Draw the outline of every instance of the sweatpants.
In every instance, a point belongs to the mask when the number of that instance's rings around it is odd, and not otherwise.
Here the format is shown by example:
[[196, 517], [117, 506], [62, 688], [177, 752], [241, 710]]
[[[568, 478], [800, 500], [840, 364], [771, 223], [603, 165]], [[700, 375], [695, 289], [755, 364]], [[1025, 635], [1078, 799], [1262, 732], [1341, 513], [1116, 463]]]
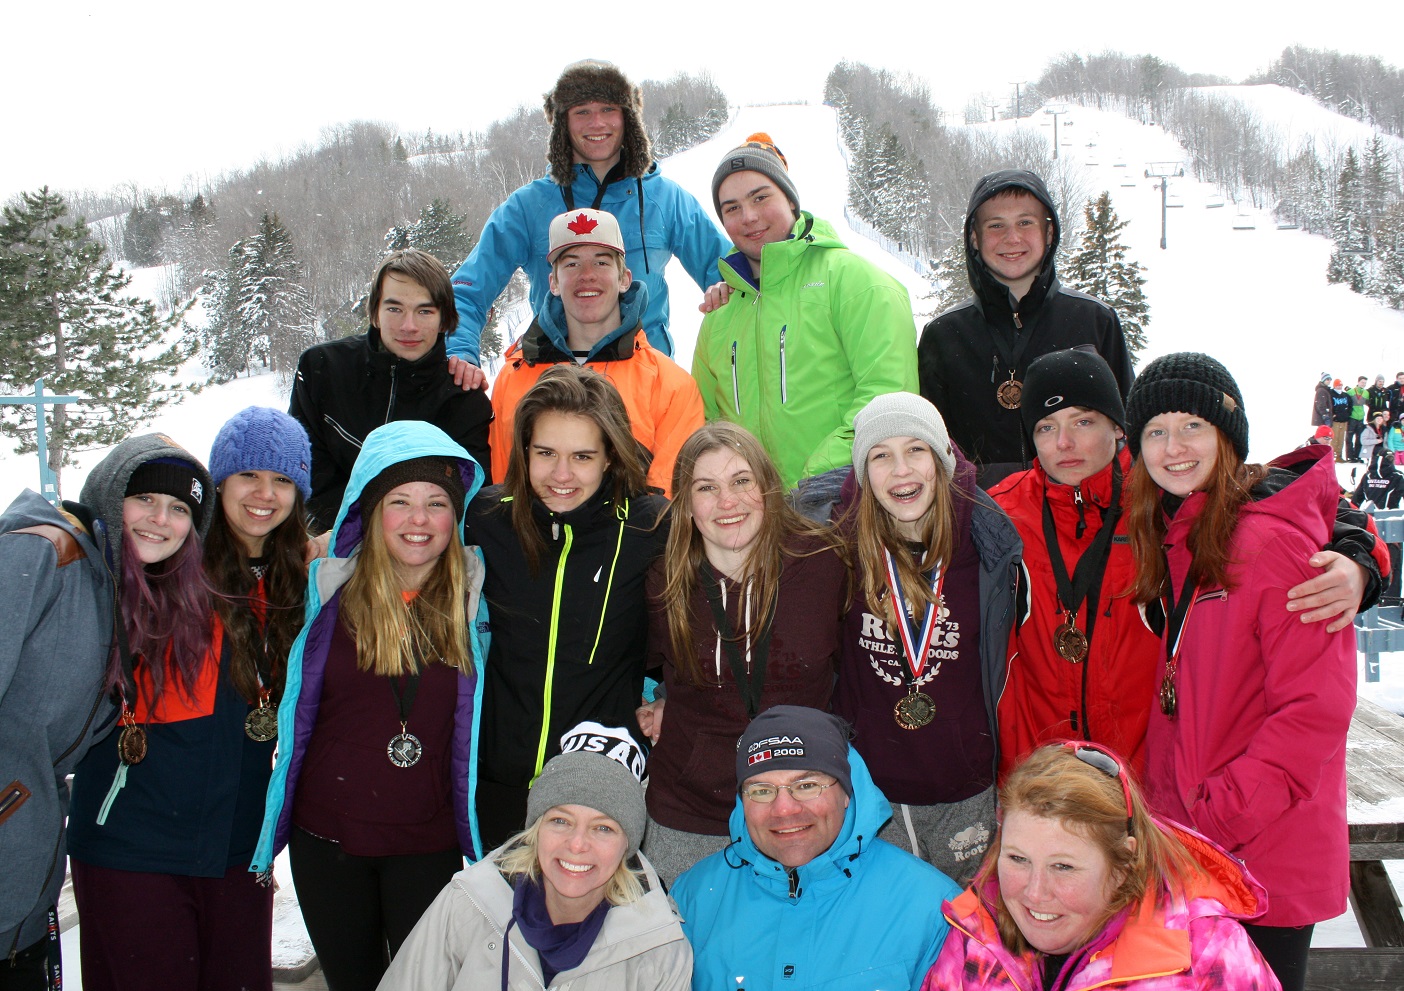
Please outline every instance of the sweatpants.
[[99, 867], [71, 858], [71, 872], [79, 920], [80, 958], [84, 991], [148, 991], [153, 987], [207, 991], [271, 991], [272, 887], [259, 884], [246, 865], [231, 867], [223, 877], [213, 878], [127, 871]]
[[290, 866], [304, 921], [330, 991], [374, 991], [395, 953], [431, 902], [465, 864], [458, 848], [436, 853], [362, 858], [344, 853], [339, 844], [294, 827], [289, 842]]
[[670, 888], [677, 877], [706, 857], [725, 848], [730, 842], [729, 837], [691, 833], [664, 826], [650, 817], [641, 848], [666, 888]]
[[926, 806], [892, 804], [893, 817], [878, 833], [878, 837], [915, 855], [936, 867], [962, 887], [972, 880], [995, 833], [995, 788], [991, 788], [959, 802]]

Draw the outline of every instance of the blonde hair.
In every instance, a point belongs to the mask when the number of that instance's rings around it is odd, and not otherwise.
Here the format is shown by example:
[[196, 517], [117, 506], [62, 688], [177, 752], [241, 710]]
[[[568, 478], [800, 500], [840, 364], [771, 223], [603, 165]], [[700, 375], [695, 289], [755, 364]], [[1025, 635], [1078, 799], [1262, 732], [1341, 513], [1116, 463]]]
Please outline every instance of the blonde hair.
[[365, 529], [355, 568], [342, 593], [341, 615], [356, 643], [358, 669], [392, 677], [419, 672], [421, 664], [438, 660], [468, 675], [473, 669], [468, 635], [467, 598], [467, 571], [459, 525], [451, 527], [449, 545], [435, 564], [417, 595], [407, 604], [384, 538], [381, 502], [365, 515]]
[[[1173, 882], [1180, 884], [1203, 871], [1181, 842], [1154, 822], [1124, 759], [1100, 745], [1075, 741], [1049, 744], [1034, 751], [1011, 772], [998, 794], [1002, 818], [1015, 811], [1059, 823], [1067, 830], [1088, 840], [1107, 857], [1115, 887], [1105, 909], [1097, 918], [1086, 936], [1095, 934], [1120, 911]], [[1078, 758], [1074, 748], [1084, 746], [1107, 753], [1121, 766], [1133, 807], [1130, 834], [1137, 842], [1128, 844], [1126, 797], [1120, 777], [1114, 777]], [[1010, 914], [995, 882], [994, 917], [1004, 945], [1016, 955], [1031, 948]], [[974, 880], [976, 890], [996, 881], [1003, 836], [1002, 824]]]
[[[524, 876], [539, 885], [541, 880], [539, 830], [546, 815], [542, 815], [526, 829], [508, 840], [496, 862], [500, 870], [509, 877]], [[604, 898], [612, 906], [627, 905], [642, 898], [645, 893], [642, 871], [629, 866], [627, 858], [623, 857], [605, 886]]]

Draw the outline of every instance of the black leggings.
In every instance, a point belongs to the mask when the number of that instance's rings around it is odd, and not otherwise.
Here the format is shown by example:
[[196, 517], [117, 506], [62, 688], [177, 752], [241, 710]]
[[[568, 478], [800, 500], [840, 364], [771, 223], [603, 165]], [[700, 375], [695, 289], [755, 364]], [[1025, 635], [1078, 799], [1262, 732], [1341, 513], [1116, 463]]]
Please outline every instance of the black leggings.
[[294, 827], [289, 842], [290, 866], [304, 921], [330, 991], [375, 991], [391, 959], [425, 910], [464, 863], [458, 849], [429, 854], [376, 857], [361, 857], [345, 854], [339, 845]]
[[1244, 929], [1280, 982], [1283, 991], [1304, 991], [1308, 954], [1315, 925], [1296, 927], [1278, 927], [1244, 924]]

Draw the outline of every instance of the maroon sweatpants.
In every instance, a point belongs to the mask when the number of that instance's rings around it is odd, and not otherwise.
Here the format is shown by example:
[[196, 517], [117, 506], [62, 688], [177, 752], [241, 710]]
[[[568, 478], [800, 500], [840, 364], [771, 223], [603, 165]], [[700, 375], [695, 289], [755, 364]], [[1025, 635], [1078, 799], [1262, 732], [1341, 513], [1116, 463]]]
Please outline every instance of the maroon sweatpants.
[[83, 991], [147, 991], [152, 988], [197, 991], [271, 991], [272, 888], [259, 885], [247, 868], [233, 867], [221, 879], [113, 870], [70, 860], [78, 916]]

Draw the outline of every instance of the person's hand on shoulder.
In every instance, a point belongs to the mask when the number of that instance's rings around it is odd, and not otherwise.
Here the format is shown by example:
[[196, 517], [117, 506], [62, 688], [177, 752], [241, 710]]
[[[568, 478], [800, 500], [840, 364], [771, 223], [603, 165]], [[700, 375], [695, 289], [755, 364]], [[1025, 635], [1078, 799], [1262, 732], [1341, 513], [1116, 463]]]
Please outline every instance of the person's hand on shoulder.
[[1287, 610], [1301, 613], [1302, 623], [1330, 621], [1326, 628], [1327, 633], [1334, 633], [1344, 629], [1352, 623], [1365, 589], [1366, 581], [1364, 569], [1349, 558], [1335, 551], [1320, 551], [1308, 560], [1308, 566], [1325, 569], [1320, 575], [1296, 586], [1288, 591]]
[[733, 291], [730, 285], [723, 281], [714, 284], [705, 290], [703, 300], [698, 308], [701, 313], [706, 314], [714, 311], [726, 305]]
[[480, 367], [459, 357], [449, 356], [448, 361], [449, 373], [455, 384], [465, 391], [470, 391], [476, 388], [485, 388], [487, 381], [485, 374]]

